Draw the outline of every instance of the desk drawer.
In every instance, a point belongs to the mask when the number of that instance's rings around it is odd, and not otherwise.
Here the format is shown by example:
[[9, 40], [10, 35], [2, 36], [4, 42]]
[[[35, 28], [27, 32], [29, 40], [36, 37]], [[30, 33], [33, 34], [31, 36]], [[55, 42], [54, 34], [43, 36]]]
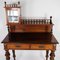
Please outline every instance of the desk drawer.
[[7, 47], [9, 49], [18, 49], [16, 50], [23, 49], [29, 49], [29, 44], [8, 44]]
[[32, 44], [31, 47], [31, 49], [42, 50], [52, 50], [53, 49], [53, 45], [51, 44]]

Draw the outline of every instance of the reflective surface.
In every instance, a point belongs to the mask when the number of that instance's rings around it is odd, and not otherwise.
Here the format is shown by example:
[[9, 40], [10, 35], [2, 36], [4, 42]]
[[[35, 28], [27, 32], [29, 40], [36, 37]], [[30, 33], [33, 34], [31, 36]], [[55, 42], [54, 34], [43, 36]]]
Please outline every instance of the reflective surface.
[[12, 8], [12, 9], [7, 11], [8, 17], [9, 22], [19, 22], [20, 10], [21, 9], [16, 8]]
[[36, 44], [58, 44], [58, 43], [56, 39], [53, 34], [49, 33], [28, 33], [30, 32], [26, 33], [27, 32], [23, 33], [11, 33], [8, 35], [7, 35], [3, 41], [3, 43], [10, 43], [14, 42], [19, 43], [30, 43], [33, 44], [31, 43]]

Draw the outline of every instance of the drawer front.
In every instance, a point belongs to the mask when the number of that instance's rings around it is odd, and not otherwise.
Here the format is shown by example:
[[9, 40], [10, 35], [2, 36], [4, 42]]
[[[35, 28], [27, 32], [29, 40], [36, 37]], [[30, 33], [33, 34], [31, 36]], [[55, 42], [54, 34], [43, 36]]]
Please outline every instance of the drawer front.
[[31, 47], [31, 49], [40, 50], [52, 50], [53, 49], [53, 45], [52, 44], [48, 45], [50, 44], [32, 44]]
[[7, 47], [9, 49], [17, 49], [15, 50], [24, 49], [29, 49], [29, 44], [8, 44]]

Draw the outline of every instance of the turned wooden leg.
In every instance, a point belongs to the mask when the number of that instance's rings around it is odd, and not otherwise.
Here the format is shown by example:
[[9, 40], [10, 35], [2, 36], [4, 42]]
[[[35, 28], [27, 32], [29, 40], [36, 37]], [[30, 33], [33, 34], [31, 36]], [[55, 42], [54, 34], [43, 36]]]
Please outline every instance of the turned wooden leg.
[[50, 60], [54, 60], [55, 54], [54, 52], [56, 51], [51, 51], [50, 56]]
[[6, 60], [10, 60], [10, 54], [8, 50], [4, 50], [6, 51], [5, 56], [6, 56]]
[[15, 54], [15, 50], [12, 50], [13, 54], [13, 56], [14, 60], [16, 60], [15, 57], [16, 57]]
[[49, 50], [46, 50], [46, 60], [48, 60], [48, 56]]

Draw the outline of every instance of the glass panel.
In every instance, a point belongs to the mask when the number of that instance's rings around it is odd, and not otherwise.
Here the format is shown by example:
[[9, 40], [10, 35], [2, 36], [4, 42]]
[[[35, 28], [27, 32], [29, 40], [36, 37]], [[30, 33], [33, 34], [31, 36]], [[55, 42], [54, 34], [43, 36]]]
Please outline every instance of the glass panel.
[[18, 11], [14, 11], [13, 14], [14, 12], [14, 16], [19, 16], [18, 13]]
[[9, 21], [10, 22], [18, 22], [18, 16], [10, 16], [8, 17]]
[[8, 10], [7, 12], [8, 14], [8, 18], [9, 22], [19, 22], [19, 18], [20, 14], [19, 11], [20, 13], [19, 9], [17, 9], [13, 8], [12, 10]]

